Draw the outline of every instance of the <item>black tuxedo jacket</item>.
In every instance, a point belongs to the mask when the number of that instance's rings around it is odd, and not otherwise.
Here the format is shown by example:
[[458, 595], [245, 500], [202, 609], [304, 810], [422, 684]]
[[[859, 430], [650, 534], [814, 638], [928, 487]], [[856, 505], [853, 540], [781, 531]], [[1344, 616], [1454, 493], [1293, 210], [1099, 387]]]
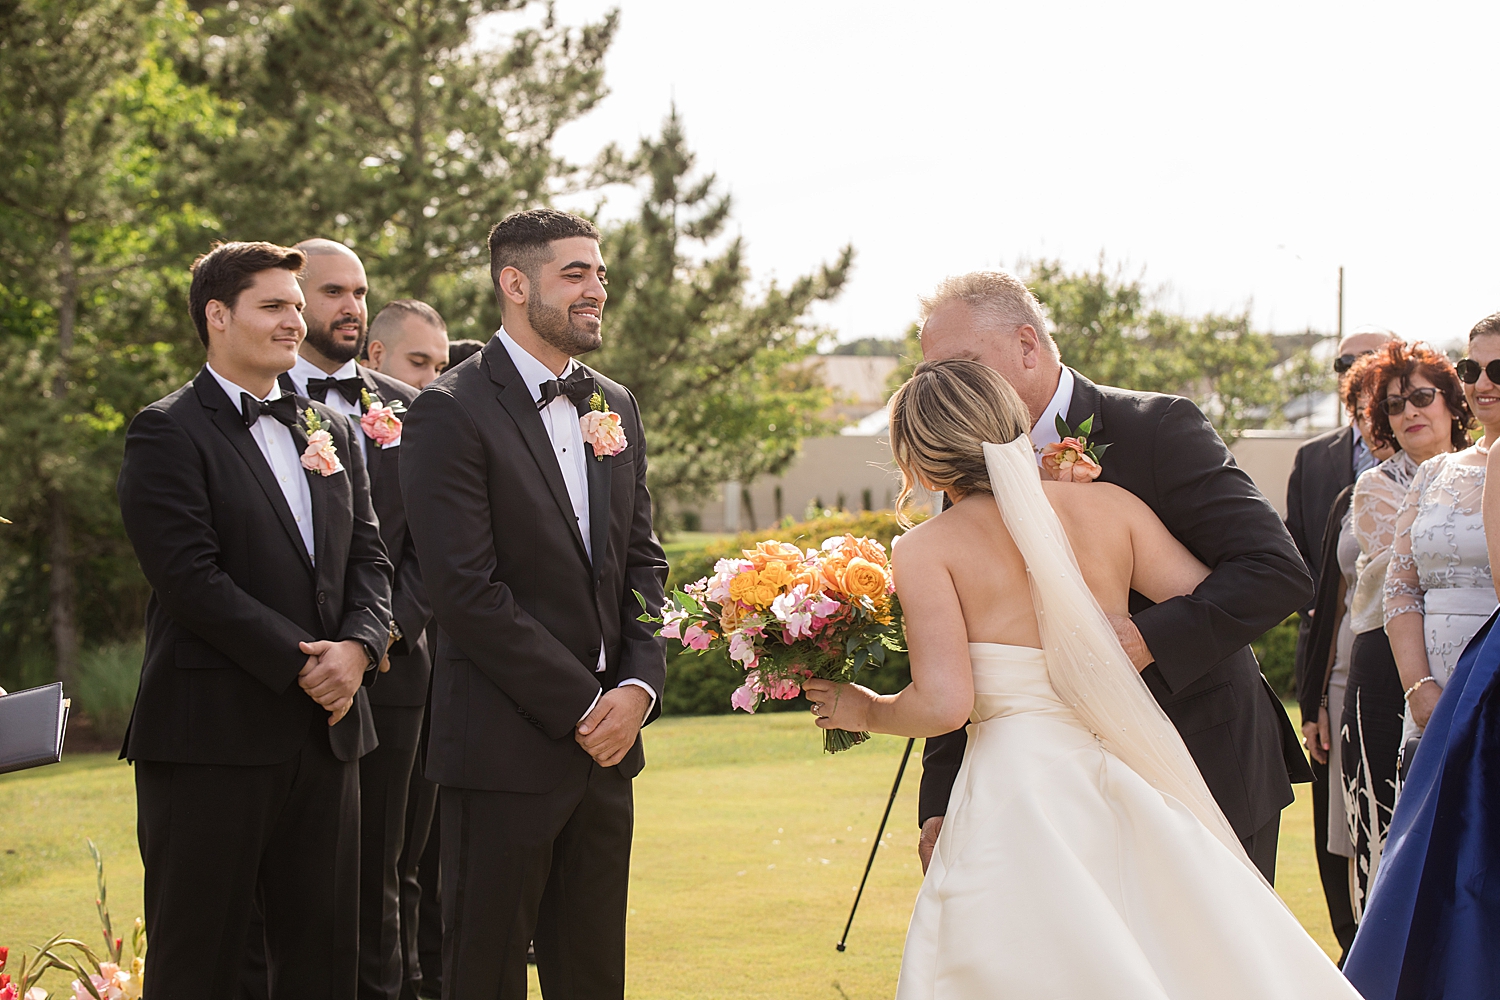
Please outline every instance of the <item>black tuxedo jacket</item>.
[[[324, 725], [328, 715], [295, 682], [308, 657], [297, 648], [300, 641], [353, 639], [378, 652], [387, 640], [391, 573], [372, 507], [363, 458], [345, 418], [302, 397], [298, 409], [313, 408], [330, 430], [345, 471], [326, 477], [306, 471], [311, 494], [316, 564], [309, 559], [289, 505], [239, 411], [205, 367], [193, 382], [137, 413], [128, 430], [117, 490], [122, 518], [152, 592], [147, 611], [145, 662], [121, 757], [176, 763], [259, 765], [286, 762], [299, 751], [313, 724]], [[332, 750], [340, 760], [354, 760], [377, 745], [366, 695], [362, 688], [349, 714], [327, 732]], [[299, 426], [292, 433], [300, 447], [307, 439]]]
[[[1212, 571], [1193, 593], [1154, 605], [1132, 591], [1130, 605], [1133, 620], [1156, 659], [1141, 675], [1181, 735], [1225, 815], [1241, 839], [1253, 835], [1293, 799], [1289, 777], [1309, 781], [1310, 773], [1286, 713], [1262, 676], [1248, 644], [1308, 601], [1313, 587], [1302, 560], [1275, 511], [1235, 462], [1214, 429], [1190, 399], [1097, 386], [1076, 373], [1067, 419], [1074, 426], [1093, 415], [1092, 440], [1109, 444], [1100, 479], [1129, 490], [1147, 504], [1171, 532]], [[920, 804], [920, 820], [944, 814], [967, 740], [962, 730], [926, 741]]]
[[1305, 441], [1297, 451], [1287, 488], [1287, 528], [1313, 579], [1319, 578], [1326, 523], [1335, 500], [1340, 492], [1354, 483], [1353, 466], [1354, 431], [1348, 424]]
[[[434, 665], [426, 776], [442, 785], [495, 791], [544, 792], [586, 777], [591, 760], [574, 739], [574, 728], [602, 690], [637, 677], [661, 695], [665, 681], [664, 644], [639, 617], [638, 591], [653, 612], [662, 605], [668, 564], [653, 534], [643, 432], [636, 400], [624, 387], [591, 371], [611, 410], [620, 413], [628, 444], [621, 454], [587, 461], [592, 562], [587, 555], [558, 463], [535, 403], [503, 344], [494, 337], [482, 351], [444, 374], [417, 397], [404, 427], [402, 482], [408, 519], [441, 638]], [[631, 778], [645, 765], [639, 740], [618, 767]], [[607, 670], [594, 672], [602, 646]]]
[[[370, 704], [394, 706], [421, 706], [426, 703], [431, 665], [430, 651], [425, 634], [431, 611], [407, 523], [400, 485], [400, 443], [385, 449], [369, 440], [366, 451], [371, 500], [378, 519], [381, 537], [393, 569], [390, 607], [404, 637], [389, 649], [390, 669], [368, 688]], [[361, 366], [357, 372], [371, 395], [384, 404], [396, 400], [408, 408], [419, 392], [408, 384]], [[279, 379], [284, 392], [295, 393], [295, 386], [288, 373]], [[354, 441], [365, 444], [363, 430], [356, 428], [352, 431]]]

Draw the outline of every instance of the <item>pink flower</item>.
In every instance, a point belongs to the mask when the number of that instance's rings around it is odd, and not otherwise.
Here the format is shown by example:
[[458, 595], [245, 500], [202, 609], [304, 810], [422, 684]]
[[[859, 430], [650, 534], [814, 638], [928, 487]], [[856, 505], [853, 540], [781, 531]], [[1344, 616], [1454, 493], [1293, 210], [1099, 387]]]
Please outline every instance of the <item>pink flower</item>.
[[843, 607], [836, 601], [821, 594], [810, 607], [811, 612], [817, 619], [825, 619], [837, 613]]
[[372, 406], [360, 417], [360, 423], [365, 435], [382, 447], [386, 447], [398, 443], [401, 437], [403, 425], [391, 406], [390, 405]]
[[4, 986], [0, 986], [0, 1000], [19, 1000], [18, 987], [13, 983], [6, 983]]
[[781, 678], [767, 679], [761, 678], [759, 684], [760, 690], [768, 697], [779, 700], [789, 700], [801, 693], [801, 689], [797, 682], [789, 678]]
[[785, 624], [788, 637], [794, 640], [811, 634], [813, 614], [807, 608], [807, 585], [799, 584], [788, 593], [779, 596], [772, 601], [771, 610], [776, 619]]
[[1046, 445], [1042, 452], [1042, 467], [1055, 481], [1085, 483], [1095, 480], [1102, 471], [1101, 466], [1086, 454], [1086, 445], [1076, 437], [1067, 437], [1056, 443]]
[[729, 645], [729, 655], [731, 659], [743, 663], [747, 669], [753, 666], [757, 658], [754, 635], [745, 631], [739, 631], [731, 635]]
[[662, 637], [667, 638], [681, 640], [681, 623], [689, 617], [687, 612], [675, 610], [666, 610], [664, 617], [664, 624], [658, 634]]
[[688, 627], [682, 635], [681, 641], [686, 646], [695, 650], [700, 651], [708, 649], [714, 636], [695, 622]]
[[748, 679], [745, 684], [736, 689], [731, 696], [731, 708], [753, 714], [758, 706], [759, 694], [752, 686], [752, 682]]
[[333, 475], [344, 470], [336, 450], [331, 433], [326, 430], [318, 429], [309, 434], [308, 444], [301, 457], [301, 463], [304, 468], [316, 472], [325, 477]]
[[627, 443], [618, 412], [591, 410], [581, 416], [580, 421], [583, 438], [592, 448], [597, 459], [618, 454], [626, 448]]

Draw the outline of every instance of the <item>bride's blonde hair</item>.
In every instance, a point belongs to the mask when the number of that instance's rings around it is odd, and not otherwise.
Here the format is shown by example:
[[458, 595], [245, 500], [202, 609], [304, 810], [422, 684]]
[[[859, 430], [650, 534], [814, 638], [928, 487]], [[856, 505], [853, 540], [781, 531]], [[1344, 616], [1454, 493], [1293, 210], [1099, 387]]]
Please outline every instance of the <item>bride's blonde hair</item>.
[[983, 443], [1005, 444], [1029, 432], [1029, 412], [1012, 387], [997, 373], [979, 362], [958, 359], [919, 363], [911, 378], [896, 391], [890, 403], [890, 431], [893, 454], [902, 474], [902, 487], [896, 505], [902, 521], [908, 523], [903, 510], [916, 486], [965, 495], [974, 492], [992, 493], [983, 448]]

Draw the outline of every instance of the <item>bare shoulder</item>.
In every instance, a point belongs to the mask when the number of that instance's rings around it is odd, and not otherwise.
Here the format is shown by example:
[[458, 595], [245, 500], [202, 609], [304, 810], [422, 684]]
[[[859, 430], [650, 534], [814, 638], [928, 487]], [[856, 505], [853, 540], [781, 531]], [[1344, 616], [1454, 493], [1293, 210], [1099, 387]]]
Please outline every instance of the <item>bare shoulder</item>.
[[1151, 514], [1149, 507], [1136, 496], [1123, 488], [1110, 483], [1094, 482], [1085, 484], [1043, 481], [1043, 490], [1052, 506], [1061, 515], [1110, 517], [1116, 519], [1131, 519]]

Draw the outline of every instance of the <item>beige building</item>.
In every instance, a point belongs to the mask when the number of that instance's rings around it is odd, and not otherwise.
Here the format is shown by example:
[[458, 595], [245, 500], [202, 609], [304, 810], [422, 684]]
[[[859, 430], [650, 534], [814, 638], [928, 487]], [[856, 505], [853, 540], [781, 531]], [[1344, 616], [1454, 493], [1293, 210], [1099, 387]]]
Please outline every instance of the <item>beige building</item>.
[[[829, 356], [818, 357], [826, 381], [835, 394], [837, 415], [850, 422], [840, 434], [803, 440], [798, 456], [781, 476], [763, 477], [750, 484], [727, 483], [717, 498], [695, 510], [702, 531], [714, 532], [766, 529], [786, 519], [801, 520], [817, 509], [892, 510], [900, 488], [900, 479], [890, 452], [885, 415], [888, 381], [898, 362], [894, 357]], [[1286, 488], [1297, 448], [1316, 431], [1253, 430], [1245, 432], [1230, 449], [1238, 465], [1247, 472], [1280, 515], [1285, 516]], [[931, 510], [935, 498], [923, 491], [913, 498], [912, 508]]]

